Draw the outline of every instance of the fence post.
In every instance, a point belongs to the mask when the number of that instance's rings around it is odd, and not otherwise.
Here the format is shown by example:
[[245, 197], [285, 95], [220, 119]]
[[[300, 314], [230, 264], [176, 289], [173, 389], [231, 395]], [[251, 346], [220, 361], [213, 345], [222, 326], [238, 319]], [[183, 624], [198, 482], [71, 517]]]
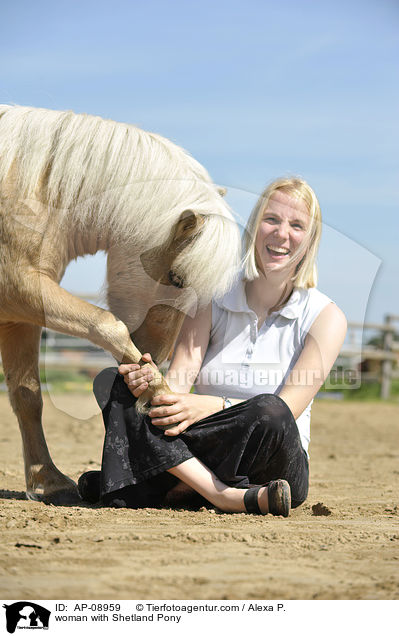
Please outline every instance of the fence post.
[[[393, 363], [391, 359], [384, 359], [382, 363], [381, 395], [381, 399], [389, 399], [390, 395]], [[384, 351], [392, 352], [393, 336], [393, 330], [385, 330], [383, 338], [383, 347]], [[391, 326], [393, 321], [393, 317], [389, 315], [385, 315], [384, 322], [387, 327]]]

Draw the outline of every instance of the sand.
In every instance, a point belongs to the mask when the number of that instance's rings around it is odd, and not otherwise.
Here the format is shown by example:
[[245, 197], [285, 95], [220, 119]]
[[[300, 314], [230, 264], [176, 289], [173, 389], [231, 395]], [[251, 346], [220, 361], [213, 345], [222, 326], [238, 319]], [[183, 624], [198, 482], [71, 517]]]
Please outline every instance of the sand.
[[[5, 394], [0, 396], [0, 451], [2, 468], [0, 472], [1, 599], [309, 599], [399, 599], [399, 487], [399, 406], [392, 404], [319, 401], [313, 407], [311, 455], [311, 485], [308, 500], [288, 518], [224, 513], [211, 509], [190, 510], [170, 509], [115, 510], [92, 506], [58, 507], [27, 501], [24, 497], [24, 482], [20, 435]], [[100, 413], [82, 420], [96, 410], [91, 395], [67, 394], [53, 399], [45, 395], [44, 421], [48, 442], [56, 465], [75, 480], [84, 470], [100, 468], [103, 428]]]

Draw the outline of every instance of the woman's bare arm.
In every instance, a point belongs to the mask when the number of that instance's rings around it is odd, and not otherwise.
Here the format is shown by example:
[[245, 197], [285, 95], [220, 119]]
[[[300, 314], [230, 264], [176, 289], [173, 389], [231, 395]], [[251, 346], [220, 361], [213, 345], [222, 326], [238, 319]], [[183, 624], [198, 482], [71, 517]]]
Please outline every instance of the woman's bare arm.
[[176, 343], [171, 363], [165, 377], [172, 391], [183, 393], [189, 393], [201, 367], [209, 342], [210, 337], [212, 314], [211, 304], [199, 311], [194, 318], [187, 316], [184, 321]]
[[340, 351], [346, 334], [347, 326], [345, 315], [335, 304], [331, 303], [325, 307], [313, 323], [306, 338], [304, 348], [279, 395], [287, 403], [296, 420], [315, 396], [327, 377]]

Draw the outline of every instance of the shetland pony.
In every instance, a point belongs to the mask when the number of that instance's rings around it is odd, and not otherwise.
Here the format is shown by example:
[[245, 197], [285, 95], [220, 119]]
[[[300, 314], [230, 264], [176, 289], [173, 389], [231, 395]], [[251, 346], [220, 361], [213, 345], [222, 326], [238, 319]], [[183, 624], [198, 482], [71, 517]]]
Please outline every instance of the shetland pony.
[[[19, 422], [23, 442], [27, 498], [58, 504], [77, 502], [76, 484], [56, 468], [50, 457], [41, 424], [42, 404], [38, 367], [40, 336], [42, 326], [89, 340], [111, 352], [118, 362], [141, 362], [141, 351], [149, 351], [159, 364], [171, 350], [185, 315], [229, 289], [236, 273], [240, 252], [240, 239], [237, 226], [220, 190], [212, 183], [206, 170], [186, 152], [168, 140], [132, 126], [88, 115], [4, 105], [0, 108], [0, 351], [11, 403]], [[107, 252], [107, 296], [110, 312], [94, 306], [72, 295], [58, 285], [71, 259], [100, 250]], [[170, 390], [158, 373], [138, 404], [141, 409], [155, 394]]]

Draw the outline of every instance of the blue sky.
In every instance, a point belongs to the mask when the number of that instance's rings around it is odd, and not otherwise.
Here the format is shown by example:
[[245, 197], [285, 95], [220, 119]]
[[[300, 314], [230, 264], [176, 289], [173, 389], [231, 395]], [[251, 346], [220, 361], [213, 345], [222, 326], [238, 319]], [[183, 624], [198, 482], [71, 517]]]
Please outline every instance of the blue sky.
[[[283, 174], [298, 174], [308, 180], [320, 198], [325, 225], [320, 255], [320, 287], [340, 304], [351, 320], [381, 321], [385, 313], [399, 314], [399, 219], [398, 153], [399, 141], [399, 3], [395, 0], [354, 0], [208, 1], [155, 0], [58, 2], [16, 0], [3, 4], [0, 31], [0, 101], [97, 114], [158, 132], [184, 147], [206, 167], [216, 182], [229, 187], [228, 200], [244, 223], [257, 196], [267, 182]], [[63, 284], [71, 290], [88, 291], [101, 287], [102, 258], [69, 267]]]

